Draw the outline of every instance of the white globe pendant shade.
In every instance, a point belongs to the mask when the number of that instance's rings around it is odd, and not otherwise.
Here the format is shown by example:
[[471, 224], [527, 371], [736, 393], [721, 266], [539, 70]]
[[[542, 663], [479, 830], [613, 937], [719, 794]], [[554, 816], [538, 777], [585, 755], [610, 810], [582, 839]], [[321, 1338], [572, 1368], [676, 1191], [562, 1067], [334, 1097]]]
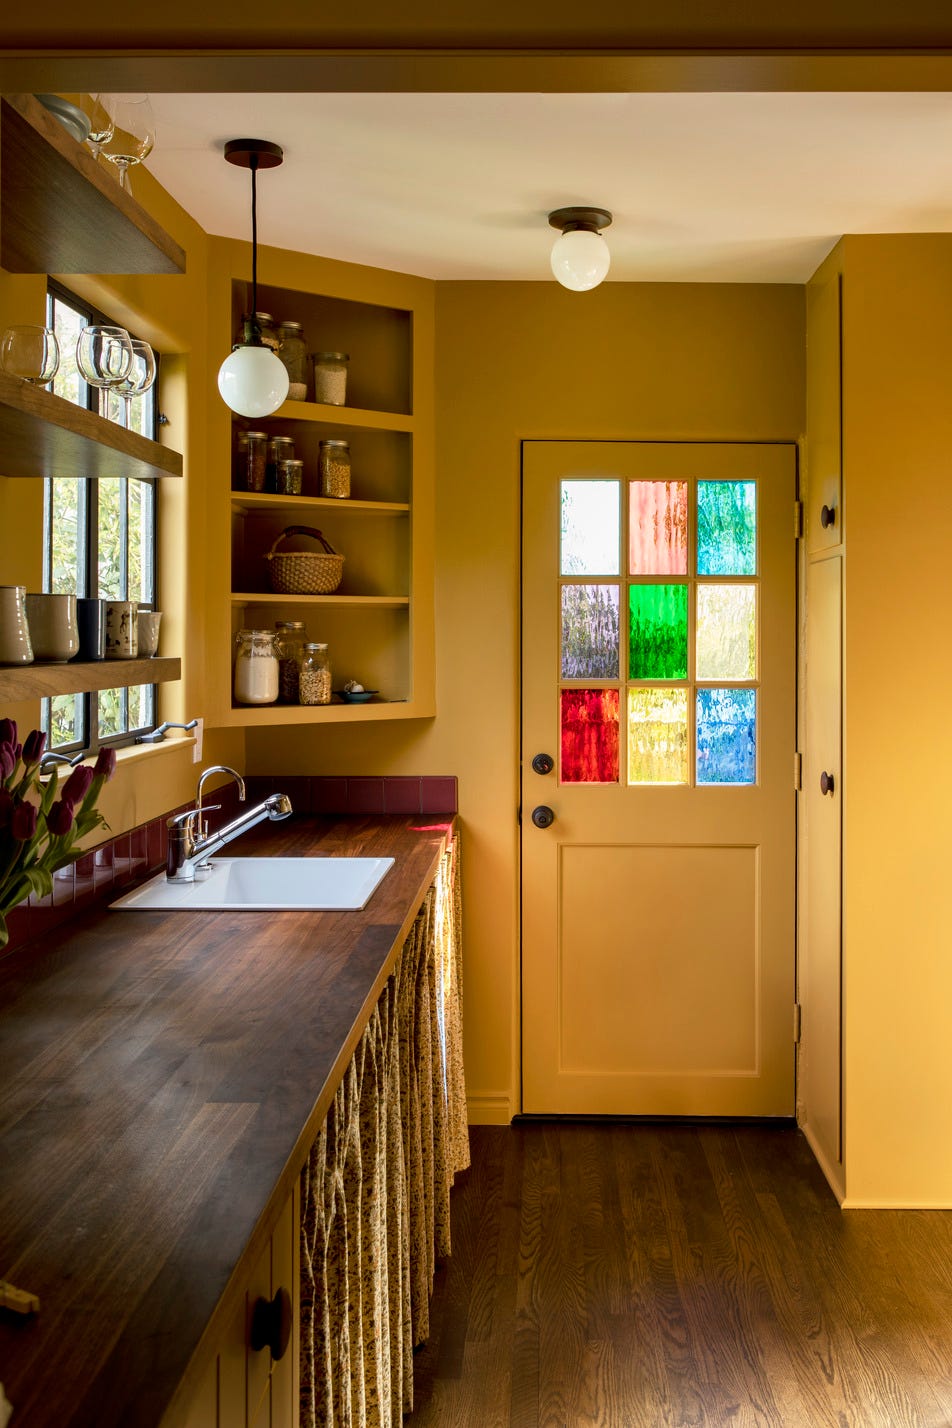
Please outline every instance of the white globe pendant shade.
[[289, 387], [289, 372], [270, 347], [263, 345], [238, 345], [226, 358], [219, 369], [218, 378], [219, 391], [227, 406], [237, 414], [251, 418], [261, 418], [272, 414], [287, 398]]
[[552, 248], [551, 263], [553, 274], [564, 287], [574, 291], [587, 291], [601, 283], [607, 275], [610, 265], [610, 252], [607, 244], [599, 233], [580, 229], [567, 232], [558, 238]]

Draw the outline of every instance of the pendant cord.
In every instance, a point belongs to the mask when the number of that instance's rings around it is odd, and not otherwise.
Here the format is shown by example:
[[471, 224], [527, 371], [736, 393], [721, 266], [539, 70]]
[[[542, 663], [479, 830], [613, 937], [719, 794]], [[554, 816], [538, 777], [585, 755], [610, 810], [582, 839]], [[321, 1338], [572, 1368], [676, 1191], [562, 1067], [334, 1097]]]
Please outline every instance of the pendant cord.
[[257, 328], [257, 227], [256, 204], [256, 179], [258, 164], [258, 155], [253, 152], [250, 156], [250, 164], [252, 185], [252, 321]]

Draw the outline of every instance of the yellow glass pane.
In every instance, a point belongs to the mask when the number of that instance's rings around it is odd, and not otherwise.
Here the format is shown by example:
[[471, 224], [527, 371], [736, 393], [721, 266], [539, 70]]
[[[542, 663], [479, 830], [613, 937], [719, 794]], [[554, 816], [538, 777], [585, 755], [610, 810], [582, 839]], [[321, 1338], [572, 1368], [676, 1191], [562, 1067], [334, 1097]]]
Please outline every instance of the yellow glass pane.
[[747, 680], [756, 678], [756, 587], [752, 583], [708, 584], [699, 583], [697, 589], [696, 656], [696, 678], [701, 681], [714, 680]]
[[629, 688], [628, 694], [628, 784], [687, 784], [689, 776], [688, 713], [688, 693], [686, 689], [662, 688]]

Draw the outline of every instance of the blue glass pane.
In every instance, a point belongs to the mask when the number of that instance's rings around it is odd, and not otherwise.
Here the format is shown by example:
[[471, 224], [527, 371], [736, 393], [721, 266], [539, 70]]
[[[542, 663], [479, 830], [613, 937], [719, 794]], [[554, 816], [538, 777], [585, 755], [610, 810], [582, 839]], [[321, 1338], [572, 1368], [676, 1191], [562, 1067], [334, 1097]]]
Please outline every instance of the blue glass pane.
[[756, 483], [752, 481], [698, 481], [697, 548], [697, 574], [702, 575], [748, 575], [756, 573]]
[[697, 722], [697, 784], [751, 784], [755, 782], [756, 720], [756, 692], [751, 689], [710, 688], [697, 690], [696, 714]]

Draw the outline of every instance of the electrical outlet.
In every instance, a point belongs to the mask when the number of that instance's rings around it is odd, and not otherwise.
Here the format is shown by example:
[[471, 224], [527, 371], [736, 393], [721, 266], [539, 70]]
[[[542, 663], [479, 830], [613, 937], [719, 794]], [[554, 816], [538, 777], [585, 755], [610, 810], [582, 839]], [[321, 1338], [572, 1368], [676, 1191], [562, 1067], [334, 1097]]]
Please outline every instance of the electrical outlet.
[[198, 718], [196, 726], [193, 732], [195, 741], [193, 747], [193, 763], [197, 764], [201, 763], [203, 754], [203, 742], [204, 722], [204, 718]]

